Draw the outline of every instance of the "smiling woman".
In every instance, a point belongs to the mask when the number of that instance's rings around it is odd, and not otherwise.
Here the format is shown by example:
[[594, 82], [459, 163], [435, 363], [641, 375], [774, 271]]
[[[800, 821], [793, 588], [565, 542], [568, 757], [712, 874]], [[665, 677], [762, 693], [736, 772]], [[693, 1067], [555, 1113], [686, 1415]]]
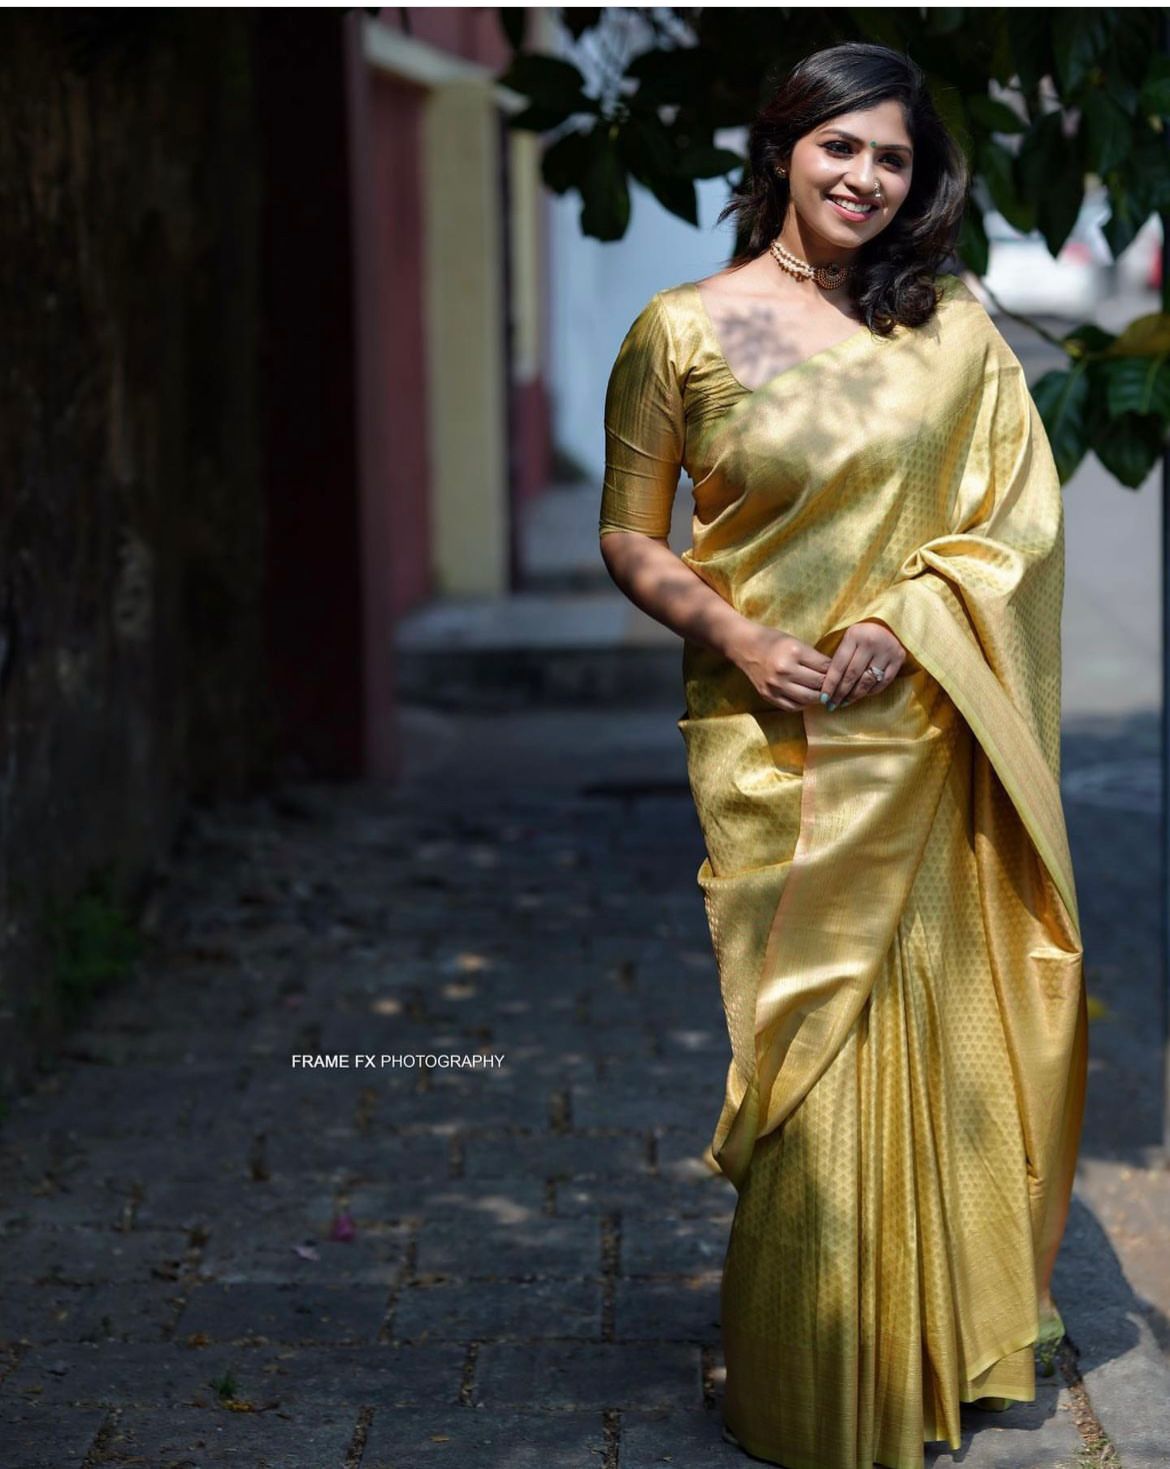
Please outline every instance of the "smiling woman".
[[[1035, 1398], [1034, 1344], [1064, 1332], [1049, 1286], [1071, 1194], [1085, 1090], [1087, 1022], [1077, 901], [1059, 788], [1063, 502], [1052, 455], [1019, 362], [967, 286], [940, 271], [960, 221], [966, 175], [911, 62], [882, 46], [847, 45], [811, 56], [783, 81], [751, 131], [752, 178], [737, 201], [746, 253], [714, 277], [658, 290], [628, 329], [605, 396], [606, 466], [599, 528], [605, 565], [628, 597], [684, 638], [682, 739], [706, 854], [696, 874], [708, 916], [731, 1049], [723, 1103], [706, 1159], [739, 1190], [721, 1284], [726, 1433], [754, 1456], [793, 1469], [922, 1469], [927, 1440], [961, 1447], [961, 1404], [998, 1407]], [[666, 542], [681, 468], [694, 482], [693, 545], [677, 557]], [[848, 215], [836, 198], [873, 201], [866, 215]]]

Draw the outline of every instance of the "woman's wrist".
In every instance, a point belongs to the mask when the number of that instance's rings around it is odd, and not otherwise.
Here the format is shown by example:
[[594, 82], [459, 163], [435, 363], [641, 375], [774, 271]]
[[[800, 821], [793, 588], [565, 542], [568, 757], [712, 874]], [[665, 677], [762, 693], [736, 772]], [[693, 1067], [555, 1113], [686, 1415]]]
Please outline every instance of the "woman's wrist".
[[733, 613], [723, 631], [722, 645], [718, 650], [737, 666], [742, 668], [745, 661], [749, 661], [754, 655], [758, 646], [760, 635], [764, 630], [760, 624], [738, 613]]

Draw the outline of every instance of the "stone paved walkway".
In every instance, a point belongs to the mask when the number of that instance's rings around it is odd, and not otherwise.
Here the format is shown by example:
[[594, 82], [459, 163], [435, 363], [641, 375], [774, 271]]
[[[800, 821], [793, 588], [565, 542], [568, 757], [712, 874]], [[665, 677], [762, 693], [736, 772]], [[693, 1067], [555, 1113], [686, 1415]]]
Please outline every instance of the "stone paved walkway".
[[[411, 713], [411, 767], [401, 788], [296, 786], [277, 797], [196, 816], [151, 915], [152, 945], [139, 975], [101, 1003], [63, 1061], [0, 1127], [0, 1463], [4, 1468], [297, 1469], [632, 1469], [742, 1466], [753, 1461], [721, 1440], [718, 1282], [735, 1192], [698, 1162], [719, 1110], [728, 1051], [696, 871], [703, 851], [684, 779], [675, 708], [532, 711], [517, 719]], [[927, 1450], [926, 1464], [974, 1469], [1153, 1469], [1170, 1438], [1170, 1399], [1151, 1331], [1165, 1320], [1137, 1301], [1089, 1197], [1076, 1199], [1056, 1289], [1074, 1341], [1029, 1404], [997, 1416], [967, 1410], [962, 1450]], [[1150, 818], [1116, 803], [1101, 773], [1069, 813], [1099, 986], [1114, 1029], [1096, 1022], [1089, 1162], [1142, 1170], [1150, 1135], [1151, 1032], [1142, 975], [1156, 971], [1140, 909], [1150, 868], [1134, 858]], [[294, 1070], [294, 1055], [413, 1056], [503, 1056], [495, 1069], [410, 1065]], [[1068, 743], [1075, 768], [1105, 768], [1118, 743], [1090, 733]], [[1114, 1202], [1134, 1220], [1133, 1191], [1119, 1188]]]

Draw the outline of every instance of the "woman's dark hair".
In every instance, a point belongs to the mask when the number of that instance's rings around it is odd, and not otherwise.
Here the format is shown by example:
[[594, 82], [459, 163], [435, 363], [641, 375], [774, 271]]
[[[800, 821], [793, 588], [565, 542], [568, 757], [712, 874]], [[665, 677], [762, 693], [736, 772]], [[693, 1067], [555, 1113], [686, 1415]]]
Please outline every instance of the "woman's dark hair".
[[832, 118], [894, 99], [901, 103], [914, 152], [911, 188], [889, 226], [858, 249], [847, 290], [871, 330], [886, 336], [897, 323], [916, 326], [931, 317], [937, 301], [931, 278], [952, 253], [966, 203], [969, 174], [964, 154], [939, 117], [928, 92], [923, 72], [909, 57], [883, 45], [848, 41], [805, 57], [781, 78], [749, 129], [747, 171], [718, 218], [735, 217], [738, 249], [728, 264], [736, 268], [763, 254], [781, 230], [789, 202], [789, 184], [775, 170], [786, 165], [797, 140]]

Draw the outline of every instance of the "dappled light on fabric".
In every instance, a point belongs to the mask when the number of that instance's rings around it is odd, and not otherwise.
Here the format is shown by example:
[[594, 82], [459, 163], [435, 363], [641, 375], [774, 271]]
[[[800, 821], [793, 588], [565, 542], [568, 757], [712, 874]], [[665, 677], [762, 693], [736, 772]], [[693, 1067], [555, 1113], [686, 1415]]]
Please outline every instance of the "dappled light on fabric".
[[765, 704], [744, 673], [721, 654], [687, 641], [683, 652], [684, 713], [678, 721], [706, 853], [697, 875], [709, 922], [733, 1059], [706, 1160], [735, 1183], [739, 1198], [722, 1279], [727, 1423], [747, 1450], [793, 1469], [922, 1469], [926, 1440], [960, 1447], [959, 1404], [985, 1396], [1033, 1399], [1033, 1343], [1063, 1329], [1048, 1289], [1072, 1190], [1085, 1094], [1087, 1023], [1077, 899], [1059, 788], [1063, 504], [1052, 456], [1019, 363], [983, 308], [958, 278], [938, 277], [939, 309], [921, 328], [855, 334], [749, 390], [732, 376], [693, 282], [659, 291], [632, 325], [610, 376], [606, 410], [607, 468], [599, 530], [667, 534], [680, 468], [694, 481], [693, 543], [681, 559], [742, 614], [833, 653], [846, 628], [870, 617], [888, 625], [908, 650], [898, 678], [852, 705], [790, 712]]

